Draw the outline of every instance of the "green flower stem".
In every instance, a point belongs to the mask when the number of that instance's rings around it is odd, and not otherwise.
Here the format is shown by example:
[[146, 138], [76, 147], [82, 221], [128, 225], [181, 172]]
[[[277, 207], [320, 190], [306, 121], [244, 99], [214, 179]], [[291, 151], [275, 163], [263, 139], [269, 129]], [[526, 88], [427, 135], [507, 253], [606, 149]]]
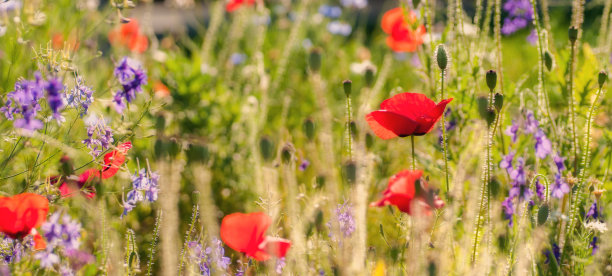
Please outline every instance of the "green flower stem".
[[[445, 115], [443, 111], [442, 118], [442, 138], [443, 152], [445, 171], [446, 192], [448, 198], [449, 192], [450, 194], [449, 183], [448, 159], [448, 152], [446, 140], [446, 128]], [[442, 71], [441, 76], [441, 99], [439, 100], [444, 100], [444, 79], [445, 73], [446, 72]]]
[[577, 149], [578, 145], [576, 130], [575, 119], [576, 115], [575, 112], [575, 101], [573, 85], [574, 77], [575, 51], [576, 46], [575, 43], [571, 43], [571, 48], [569, 70], [569, 84], [568, 88], [569, 98], [569, 106], [571, 133], [571, 143], [572, 155], [574, 158], [573, 163], [574, 171], [574, 175], [576, 175], [578, 168], [578, 153]]
[[412, 157], [412, 170], [416, 170], [416, 160], [415, 156], [414, 141], [414, 135], [410, 136], [411, 138]]

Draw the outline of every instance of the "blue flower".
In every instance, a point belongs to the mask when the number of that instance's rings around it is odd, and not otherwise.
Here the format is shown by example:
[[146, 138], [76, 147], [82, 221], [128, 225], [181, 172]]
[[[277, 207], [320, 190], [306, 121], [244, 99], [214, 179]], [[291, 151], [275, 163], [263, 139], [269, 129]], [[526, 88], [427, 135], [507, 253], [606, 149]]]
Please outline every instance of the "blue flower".
[[83, 80], [80, 77], [76, 79], [76, 83], [75, 88], [71, 89], [70, 93], [66, 95], [67, 105], [74, 108], [81, 108], [80, 117], [83, 117], [88, 111], [88, 109], [93, 102], [94, 98], [93, 97], [93, 90], [89, 87], [84, 84]]
[[318, 10], [319, 13], [324, 16], [330, 18], [335, 19], [340, 17], [342, 13], [342, 9], [338, 6], [322, 5], [321, 5]]
[[512, 121], [512, 125], [507, 128], [504, 133], [509, 136], [510, 136], [513, 143], [516, 142], [518, 134], [517, 136], [517, 134], [519, 127], [518, 123], [514, 120]]
[[351, 8], [362, 9], [368, 6], [368, 1], [366, 0], [341, 0], [341, 5], [346, 8]]
[[533, 17], [533, 10], [531, 4], [529, 0], [509, 0], [503, 5], [503, 9], [509, 14], [504, 20], [504, 22], [501, 31], [504, 35], [509, 35], [525, 27], [532, 21]]
[[569, 185], [563, 180], [560, 173], [556, 173], [558, 174], [555, 174], [555, 182], [552, 187], [551, 190], [551, 195], [556, 198], [562, 198], [565, 194], [569, 193], [570, 189]]
[[348, 36], [352, 33], [352, 28], [349, 24], [338, 21], [331, 21], [327, 26], [328, 31], [333, 34], [337, 35]]
[[594, 202], [589, 209], [589, 210], [586, 215], [586, 219], [591, 219], [595, 220], [599, 217], [599, 213], [597, 204], [598, 203]]
[[535, 153], [538, 158], [543, 159], [550, 154], [551, 154], [552, 150], [552, 145], [550, 141], [546, 136], [542, 130], [543, 129], [538, 129], [534, 135], [536, 140], [535, 147]]
[[512, 226], [513, 224], [513, 215], [515, 212], [515, 210], [512, 201], [512, 197], [508, 197], [502, 202], [502, 206], [504, 213], [504, 218], [508, 220], [509, 220], [509, 226]]
[[88, 138], [85, 139], [81, 142], [86, 145], [90, 151], [90, 154], [94, 159], [99, 156], [102, 151], [107, 150], [114, 141], [112, 129], [106, 125], [105, 119], [101, 118], [96, 120], [87, 127], [87, 134]]
[[123, 113], [123, 111], [126, 106], [126, 102], [131, 103], [135, 98], [137, 93], [142, 92], [142, 86], [147, 85], [147, 76], [145, 71], [137, 63], [137, 62], [126, 57], [124, 57], [114, 70], [114, 74], [122, 86], [122, 89], [116, 92], [113, 98], [115, 104], [115, 108], [118, 113]]

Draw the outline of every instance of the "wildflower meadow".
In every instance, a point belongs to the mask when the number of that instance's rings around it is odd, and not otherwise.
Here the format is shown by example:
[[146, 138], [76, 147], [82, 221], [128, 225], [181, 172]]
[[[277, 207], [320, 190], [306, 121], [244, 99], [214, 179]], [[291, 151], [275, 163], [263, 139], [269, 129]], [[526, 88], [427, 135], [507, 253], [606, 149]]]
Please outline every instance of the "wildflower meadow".
[[612, 0], [61, 0], [0, 0], [0, 276], [14, 275], [612, 275], [612, 172], [612, 96], [608, 78], [612, 60]]

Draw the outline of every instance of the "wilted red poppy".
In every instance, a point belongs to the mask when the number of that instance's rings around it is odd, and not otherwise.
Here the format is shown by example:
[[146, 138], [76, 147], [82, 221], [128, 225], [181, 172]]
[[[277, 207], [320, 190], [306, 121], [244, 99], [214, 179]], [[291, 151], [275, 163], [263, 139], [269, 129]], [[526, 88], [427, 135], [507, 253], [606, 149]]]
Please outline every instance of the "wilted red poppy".
[[101, 178], [106, 179], [111, 177], [115, 175], [119, 170], [121, 166], [125, 163], [127, 151], [132, 148], [131, 142], [126, 142], [116, 147], [116, 149], [108, 153], [104, 157], [104, 165], [101, 171]]
[[271, 255], [281, 258], [285, 256], [291, 245], [290, 241], [285, 239], [266, 236], [265, 234], [271, 223], [271, 218], [264, 213], [258, 212], [249, 214], [239, 213], [235, 213], [225, 216], [222, 221], [220, 229], [220, 235], [223, 242], [236, 251], [242, 252], [258, 261], [265, 261], [269, 259]]
[[[60, 193], [62, 197], [70, 197], [81, 191], [87, 182], [96, 178], [100, 178], [100, 171], [96, 169], [88, 169], [79, 175], [78, 179], [66, 179], [59, 188]], [[88, 189], [82, 191], [84, 195], [88, 198], [93, 198], [95, 195], [95, 190], [92, 186]]]
[[129, 23], [122, 24], [118, 29], [114, 30], [109, 33], [109, 41], [113, 44], [119, 44], [123, 45], [127, 47], [133, 52], [138, 53], [142, 53], [147, 50], [148, 46], [148, 40], [147, 36], [141, 33], [139, 25], [137, 19], [130, 19]]
[[255, 2], [255, 0], [232, 0], [226, 5], [226, 9], [228, 12], [232, 12], [236, 10], [242, 6], [243, 5], [253, 5]]
[[28, 193], [24, 193], [9, 197], [0, 197], [0, 232], [2, 232], [9, 237], [15, 239], [24, 237], [32, 232], [32, 230], [40, 226], [46, 219], [49, 209], [49, 203], [47, 198], [38, 194]]
[[371, 203], [370, 206], [375, 207], [380, 207], [388, 205], [395, 205], [399, 210], [408, 214], [412, 214], [411, 209], [414, 204], [418, 204], [427, 215], [432, 207], [437, 209], [444, 206], [444, 202], [428, 188], [426, 182], [421, 177], [423, 172], [419, 170], [404, 170], [390, 178], [388, 186], [383, 193], [383, 197], [379, 201]]
[[447, 104], [452, 100], [452, 98], [443, 100], [437, 104], [423, 94], [405, 92], [396, 95], [382, 102], [380, 106], [380, 110], [374, 111], [366, 115], [366, 120], [376, 135], [382, 139], [389, 139], [397, 137], [418, 136], [428, 133], [438, 121], [441, 117]]
[[403, 9], [399, 7], [387, 11], [383, 16], [381, 24], [383, 31], [389, 35], [386, 41], [388, 46], [393, 50], [397, 52], [412, 52], [416, 51], [418, 46], [422, 44], [426, 33], [426, 29], [424, 25], [417, 25], [417, 19], [416, 15], [413, 11], [409, 11], [408, 14], [404, 14]]

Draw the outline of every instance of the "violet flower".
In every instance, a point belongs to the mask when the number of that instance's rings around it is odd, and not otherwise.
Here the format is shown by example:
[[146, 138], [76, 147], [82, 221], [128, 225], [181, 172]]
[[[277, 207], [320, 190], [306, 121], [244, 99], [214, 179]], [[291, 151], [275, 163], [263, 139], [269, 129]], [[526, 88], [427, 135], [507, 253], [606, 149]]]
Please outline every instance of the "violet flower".
[[561, 174], [557, 173], [556, 175], [555, 173], [555, 182], [552, 187], [551, 190], [551, 196], [555, 197], [556, 198], [562, 198], [565, 194], [569, 193], [570, 189], [569, 185], [562, 179]]
[[118, 113], [122, 113], [126, 106], [126, 102], [131, 103], [136, 97], [136, 93], [142, 92], [142, 86], [147, 85], [147, 76], [145, 71], [134, 60], [124, 57], [114, 70], [114, 74], [122, 86], [122, 89], [116, 92], [113, 98], [115, 104], [115, 108]]
[[535, 147], [535, 153], [538, 158], [543, 159], [550, 154], [551, 154], [552, 150], [552, 145], [542, 130], [543, 129], [538, 129], [534, 135], [536, 140]]

